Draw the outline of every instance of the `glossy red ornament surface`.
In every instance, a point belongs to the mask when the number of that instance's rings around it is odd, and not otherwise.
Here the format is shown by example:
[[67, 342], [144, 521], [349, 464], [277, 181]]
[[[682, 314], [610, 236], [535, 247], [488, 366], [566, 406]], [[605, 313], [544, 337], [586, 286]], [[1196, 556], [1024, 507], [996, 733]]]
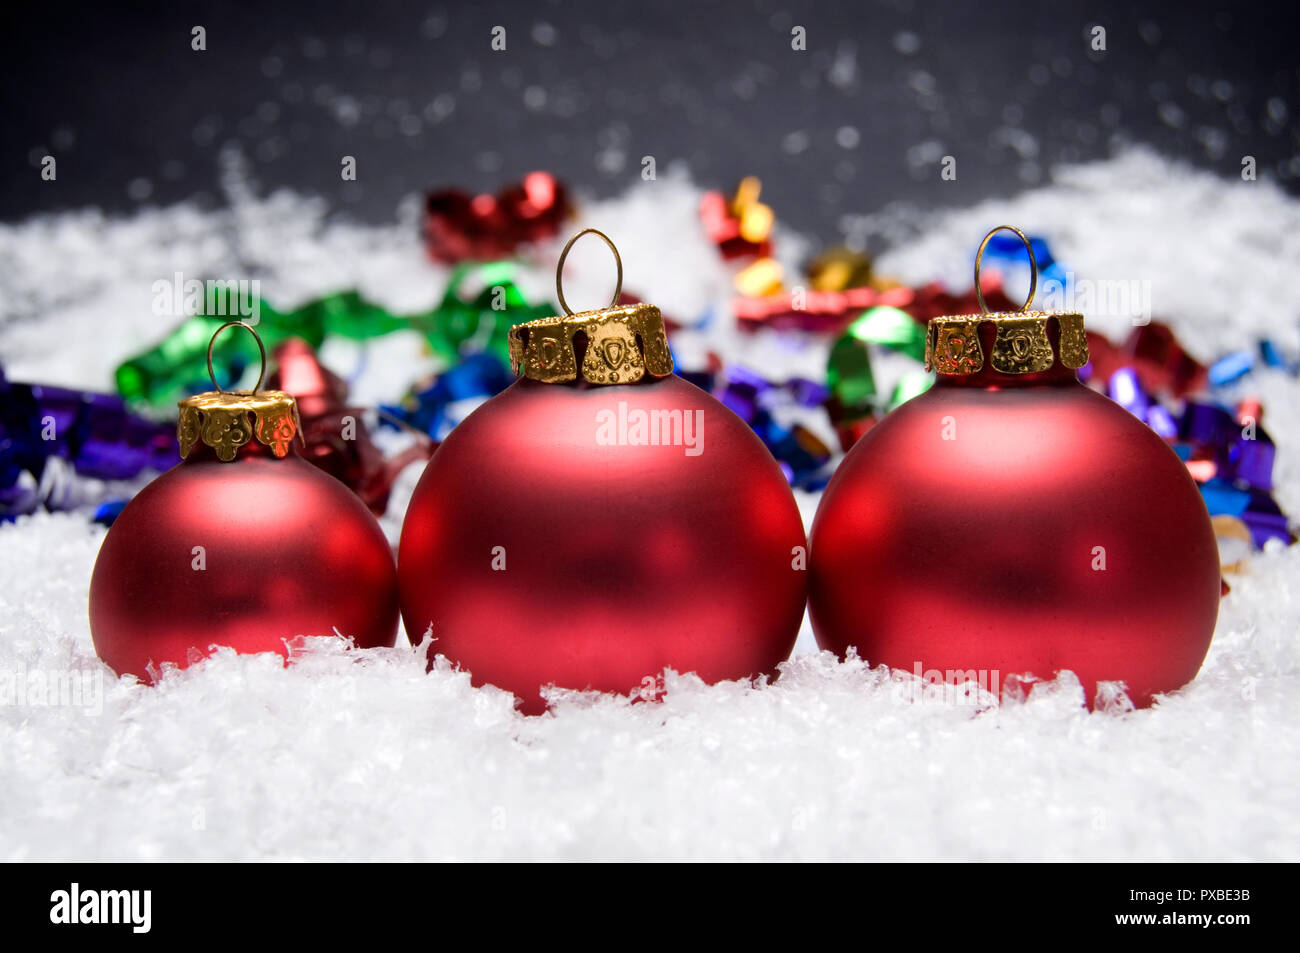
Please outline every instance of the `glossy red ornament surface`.
[[[256, 443], [249, 443], [233, 462], [219, 462], [208, 447], [198, 445], [186, 461], [157, 478], [130, 502], [111, 527], [98, 556], [90, 588], [90, 622], [97, 654], [119, 674], [130, 673], [147, 679], [167, 661], [183, 665], [208, 654], [211, 646], [229, 646], [241, 652], [286, 652], [284, 641], [300, 635], [347, 635], [360, 647], [393, 646], [398, 625], [396, 575], [392, 551], [378, 524], [358, 498], [339, 482], [291, 452], [280, 460]], [[195, 547], [201, 547], [204, 569], [196, 569]]]
[[[572, 386], [520, 380], [465, 419], [436, 451], [413, 496], [404, 525], [398, 559], [403, 619], [416, 641], [432, 626], [431, 656], [441, 653], [470, 671], [476, 684], [494, 684], [516, 693], [529, 713], [545, 709], [538, 689], [552, 683], [567, 688], [633, 692], [668, 667], [713, 681], [771, 673], [793, 648], [802, 615], [807, 574], [794, 551], [806, 544], [801, 522], [789, 485], [763, 444], [742, 421], [705, 392], [675, 376], [623, 386]], [[602, 444], [597, 414], [653, 410], [701, 411], [702, 435], [697, 456], [684, 445]]]
[[1184, 465], [1158, 436], [1118, 405], [1078, 384], [1073, 371], [1058, 366], [1041, 374], [1006, 377], [988, 369], [966, 378], [940, 376], [935, 386], [881, 420], [853, 447], [827, 488], [811, 533], [810, 614], [819, 644], [842, 655], [852, 645], [864, 659], [938, 681], [986, 680], [1005, 687], [1008, 676], [1026, 673], [1048, 680], [1065, 668], [1077, 673], [1091, 703], [1098, 681], [1122, 680], [1136, 705], [1149, 704], [1153, 693], [1175, 690], [1194, 678], [1209, 648], [1220, 598], [1219, 554], [1204, 503]]

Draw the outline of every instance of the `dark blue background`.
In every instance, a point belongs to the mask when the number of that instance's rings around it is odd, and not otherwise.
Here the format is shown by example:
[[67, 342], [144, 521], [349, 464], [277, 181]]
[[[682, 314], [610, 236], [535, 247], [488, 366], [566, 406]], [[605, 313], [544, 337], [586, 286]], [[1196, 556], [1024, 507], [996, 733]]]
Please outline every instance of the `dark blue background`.
[[[1300, 94], [1292, 6], [1063, 0], [1039, 5], [1002, 2], [649, 3], [575, 2], [284, 4], [239, 2], [97, 6], [6, 4], [2, 59], [5, 121], [0, 217], [9, 221], [41, 210], [98, 205], [114, 210], [196, 196], [208, 205], [222, 202], [218, 155], [237, 145], [262, 190], [283, 186], [324, 196], [346, 214], [368, 221], [390, 220], [402, 196], [444, 184], [489, 191], [533, 168], [547, 168], [590, 194], [613, 194], [638, 179], [642, 155], [655, 155], [661, 177], [673, 160], [684, 161], [700, 183], [727, 188], [745, 173], [761, 175], [781, 221], [829, 240], [844, 212], [869, 212], [895, 199], [932, 207], [964, 204], [1040, 182], [1055, 163], [1108, 155], [1117, 142], [1138, 142], [1234, 177], [1247, 153], [1291, 190], [1300, 182]], [[1087, 30], [1096, 23], [1107, 28], [1107, 52], [1089, 51]], [[959, 161], [956, 182], [941, 182], [937, 157], [947, 153]], [[58, 159], [58, 181], [40, 181], [38, 159], [48, 152]], [[340, 181], [341, 156], [357, 157], [358, 182]], [[791, 51], [790, 28], [806, 26], [808, 52]], [[207, 27], [207, 52], [190, 50], [193, 25]], [[494, 25], [507, 27], [507, 51], [489, 49]]]

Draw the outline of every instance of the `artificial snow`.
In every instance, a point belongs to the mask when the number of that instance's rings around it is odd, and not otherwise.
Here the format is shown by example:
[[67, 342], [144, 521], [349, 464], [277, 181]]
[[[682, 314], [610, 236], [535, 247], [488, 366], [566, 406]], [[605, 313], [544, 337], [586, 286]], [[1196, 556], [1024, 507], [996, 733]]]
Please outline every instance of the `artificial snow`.
[[[550, 715], [521, 717], [501, 690], [471, 688], [468, 675], [445, 664], [428, 673], [419, 649], [353, 650], [336, 639], [306, 638], [293, 645], [294, 664], [226, 652], [149, 687], [115, 677], [94, 655], [85, 611], [89, 576], [104, 531], [79, 512], [30, 516], [0, 527], [0, 855], [2, 860], [446, 859], [809, 859], [1300, 860], [1300, 602], [1295, 594], [1300, 549], [1272, 545], [1232, 578], [1209, 657], [1195, 682], [1146, 711], [1129, 711], [1122, 697], [1092, 713], [1068, 674], [999, 707], [818, 653], [807, 626], [776, 683], [704, 685], [690, 675], [670, 675], [662, 703], [559, 692]], [[180, 206], [111, 219], [89, 210], [0, 226], [0, 358], [10, 379], [110, 390], [115, 363], [157, 341], [178, 318], [153, 314], [151, 284], [161, 278], [251, 275], [276, 306], [351, 286], [399, 311], [426, 308], [439, 297], [450, 273], [424, 261], [411, 202], [393, 226], [376, 228], [332, 220], [322, 202], [282, 193], [262, 199], [233, 179], [224, 212]], [[877, 270], [906, 280], [968, 282], [971, 250], [988, 227], [1006, 222], [1048, 238], [1059, 260], [1083, 278], [1150, 280], [1153, 308], [1204, 359], [1270, 336], [1294, 355], [1299, 297], [1290, 271], [1300, 249], [1300, 204], [1269, 183], [1224, 181], [1137, 150], [1107, 161], [1059, 170], [1052, 185], [968, 209], [922, 214], [901, 207], [844, 221], [849, 239], [891, 243]], [[626, 287], [696, 328], [673, 342], [685, 367], [710, 348], [772, 376], [822, 373], [826, 341], [799, 347], [789, 335], [741, 336], [727, 316], [730, 273], [699, 233], [698, 188], [682, 175], [666, 175], [617, 199], [584, 205], [578, 221], [611, 233], [623, 253]], [[394, 335], [363, 350], [341, 342], [324, 353], [363, 404], [396, 399], [417, 376], [439, 368], [413, 336]], [[1264, 400], [1264, 424], [1278, 444], [1278, 500], [1289, 513], [1300, 512], [1300, 381], [1273, 370], [1255, 373], [1243, 388]], [[573, 307], [600, 305], [612, 291], [607, 249], [588, 238], [572, 252], [565, 293]], [[520, 280], [534, 297], [551, 297], [556, 246], [541, 249]], [[402, 474], [383, 525], [394, 539], [419, 468]], [[791, 270], [814, 243], [783, 234], [778, 244]], [[1103, 315], [1100, 328], [1117, 337], [1128, 327]], [[818, 497], [797, 494], [807, 522]]]

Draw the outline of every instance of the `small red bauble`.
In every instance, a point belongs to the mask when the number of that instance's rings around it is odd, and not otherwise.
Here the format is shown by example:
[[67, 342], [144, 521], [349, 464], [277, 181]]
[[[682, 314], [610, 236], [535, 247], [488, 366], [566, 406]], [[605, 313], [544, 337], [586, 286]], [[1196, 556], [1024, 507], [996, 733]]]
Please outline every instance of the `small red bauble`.
[[1074, 370], [1088, 360], [1081, 315], [1032, 312], [935, 319], [930, 323], [927, 360], [939, 371], [936, 386], [889, 414], [853, 447], [826, 490], [811, 533], [810, 613], [818, 644], [843, 655], [852, 646], [868, 661], [948, 683], [974, 681], [995, 692], [1013, 675], [1050, 679], [1064, 669], [1077, 674], [1091, 703], [1099, 681], [1122, 681], [1138, 706], [1193, 679], [1206, 655], [1216, 620], [1220, 591], [1218, 551], [1206, 507], [1184, 465], [1162, 439], [1120, 406], [1079, 384]]
[[793, 647], [805, 603], [804, 530], [788, 483], [765, 447], [745, 423], [706, 393], [674, 375], [659, 309], [636, 305], [531, 322], [511, 331], [512, 362], [523, 378], [468, 417], [436, 451], [412, 498], [404, 525], [398, 559], [403, 619], [413, 640], [431, 629], [430, 658], [440, 653], [470, 671], [475, 684], [492, 684], [515, 693], [530, 714], [545, 709], [540, 690], [545, 686], [627, 692], [648, 687], [665, 668], [696, 673], [708, 682], [772, 673]]
[[89, 614], [96, 653], [119, 674], [130, 673], [150, 681], [166, 662], [184, 666], [221, 645], [243, 652], [287, 652], [285, 641], [301, 635], [345, 635], [362, 647], [394, 645], [398, 623], [395, 567], [389, 544], [369, 510], [343, 484], [300, 458], [292, 446], [299, 427], [293, 397], [278, 391], [208, 393], [182, 401], [179, 432], [183, 462], [148, 485], [125, 508], [112, 525], [97, 558], [90, 589]]

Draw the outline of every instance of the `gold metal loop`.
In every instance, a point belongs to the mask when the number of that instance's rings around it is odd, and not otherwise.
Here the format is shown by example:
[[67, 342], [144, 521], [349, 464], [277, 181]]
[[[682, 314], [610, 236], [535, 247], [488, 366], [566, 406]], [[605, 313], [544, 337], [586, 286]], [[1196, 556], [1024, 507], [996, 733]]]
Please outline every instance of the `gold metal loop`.
[[563, 290], [563, 270], [567, 255], [577, 240], [588, 233], [596, 235], [604, 241], [611, 251], [614, 257], [617, 269], [617, 276], [616, 287], [609, 307], [616, 307], [620, 298], [623, 276], [623, 268], [621, 258], [617, 248], [611, 239], [602, 232], [594, 228], [585, 228], [571, 237], [564, 247], [559, 257], [556, 272], [556, 289], [559, 302], [566, 316], [575, 314], [566, 302]]
[[207, 350], [207, 368], [210, 378], [217, 393], [225, 393], [216, 380], [212, 364], [213, 350], [216, 339], [225, 329], [233, 327], [241, 327], [247, 330], [253, 337], [257, 344], [260, 354], [260, 364], [259, 377], [251, 392], [255, 396], [260, 389], [264, 379], [267, 362], [267, 354], [262, 340], [253, 327], [241, 321], [231, 321], [220, 326], [212, 335]]
[[978, 249], [974, 269], [974, 281], [977, 298], [983, 314], [988, 315], [990, 311], [983, 296], [980, 278], [982, 256], [990, 240], [998, 231], [1005, 230], [1013, 232], [1019, 237], [1028, 253], [1031, 266], [1031, 283], [1028, 297], [1024, 305], [1018, 309], [1018, 313], [1026, 313], [1035, 298], [1038, 276], [1038, 264], [1029, 238], [1018, 228], [1008, 225], [1002, 225], [996, 227], [985, 236]]

